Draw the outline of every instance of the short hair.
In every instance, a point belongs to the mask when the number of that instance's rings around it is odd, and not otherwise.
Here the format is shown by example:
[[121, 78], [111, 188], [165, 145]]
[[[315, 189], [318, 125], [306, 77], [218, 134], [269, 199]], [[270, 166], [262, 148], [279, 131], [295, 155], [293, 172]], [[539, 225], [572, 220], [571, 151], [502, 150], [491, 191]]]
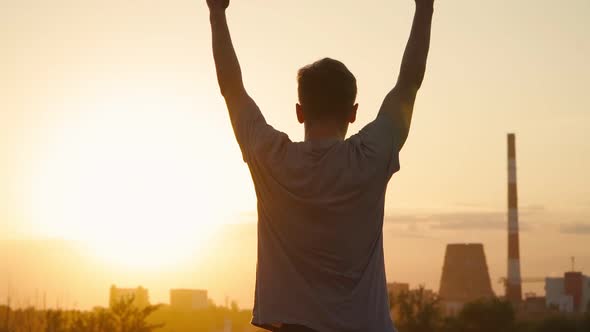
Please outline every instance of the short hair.
[[297, 74], [299, 103], [303, 106], [306, 117], [313, 120], [329, 118], [336, 118], [347, 116], [346, 112], [351, 109], [355, 102], [357, 94], [357, 85], [355, 77], [342, 62], [328, 58], [324, 58], [300, 69]]

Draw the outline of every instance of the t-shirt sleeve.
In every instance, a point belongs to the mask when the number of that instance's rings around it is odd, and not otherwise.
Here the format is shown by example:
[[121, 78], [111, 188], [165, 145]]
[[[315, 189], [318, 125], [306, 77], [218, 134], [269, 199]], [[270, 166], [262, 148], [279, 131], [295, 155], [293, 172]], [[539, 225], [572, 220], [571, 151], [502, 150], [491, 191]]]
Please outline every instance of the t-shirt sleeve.
[[279, 157], [285, 144], [288, 140], [288, 136], [280, 131], [275, 130], [272, 126], [268, 125], [258, 106], [251, 98], [248, 98], [231, 117], [232, 121], [232, 126], [244, 160], [247, 163], [262, 156], [268, 157], [270, 156]]
[[394, 132], [397, 130], [393, 123], [393, 120], [386, 114], [379, 114], [375, 120], [368, 124], [354, 137], [360, 145], [360, 148], [364, 156], [369, 162], [379, 164], [384, 166], [389, 177], [400, 170], [399, 152], [395, 141], [395, 137], [400, 137]]

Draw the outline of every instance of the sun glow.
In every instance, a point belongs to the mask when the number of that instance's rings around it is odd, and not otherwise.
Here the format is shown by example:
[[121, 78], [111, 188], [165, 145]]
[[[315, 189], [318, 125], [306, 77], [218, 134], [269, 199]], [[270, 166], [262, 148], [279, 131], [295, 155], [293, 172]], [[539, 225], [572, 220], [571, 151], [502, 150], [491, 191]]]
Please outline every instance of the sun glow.
[[[195, 112], [178, 98], [113, 96], [108, 102], [96, 102], [92, 108], [81, 111], [61, 111], [50, 132], [44, 136], [50, 139], [41, 144], [30, 178], [31, 198], [30, 205], [31, 217], [38, 232], [51, 236], [76, 240], [85, 243], [95, 256], [112, 264], [134, 268], [157, 268], [179, 264], [196, 257], [207, 248], [211, 236], [241, 205], [234, 202], [228, 207], [227, 201], [233, 198], [225, 193], [228, 181], [239, 181], [233, 176], [229, 176], [224, 156], [236, 153], [231, 140], [225, 139], [211, 147], [210, 140], [221, 134], [212, 130], [210, 120], [207, 127], [200, 125]], [[209, 137], [205, 141], [197, 137]]]

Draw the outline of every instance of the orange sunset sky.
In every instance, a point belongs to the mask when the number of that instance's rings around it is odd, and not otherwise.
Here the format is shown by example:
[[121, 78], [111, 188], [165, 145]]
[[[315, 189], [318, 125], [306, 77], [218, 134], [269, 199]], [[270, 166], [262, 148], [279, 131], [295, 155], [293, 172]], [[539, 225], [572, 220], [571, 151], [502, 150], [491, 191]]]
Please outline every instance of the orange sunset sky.
[[[168, 288], [207, 288], [213, 300], [222, 304], [227, 295], [246, 308], [252, 304], [256, 255], [255, 195], [246, 165], [242, 161], [216, 81], [211, 52], [206, 0], [52, 0], [0, 0], [0, 305], [8, 296], [21, 305], [38, 303], [40, 294], [47, 293], [48, 305], [86, 308], [106, 304], [109, 285], [148, 287], [153, 302], [167, 301]], [[437, 289], [447, 242], [483, 242], [494, 287], [502, 295], [501, 285], [495, 281], [506, 272], [506, 132], [516, 132], [521, 224], [522, 273], [525, 278], [559, 275], [571, 267], [570, 256], [576, 256], [576, 268], [590, 274], [590, 93], [590, 2], [586, 0], [535, 0], [509, 1], [437, 0], [429, 64], [424, 85], [418, 97], [412, 131], [401, 155], [402, 170], [394, 176], [388, 189], [384, 235], [388, 279]], [[357, 122], [348, 130], [351, 135], [374, 118], [385, 94], [394, 84], [413, 13], [413, 0], [338, 1], [334, 0], [234, 0], [228, 15], [246, 86], [271, 124], [296, 140], [303, 139], [303, 128], [295, 120], [296, 70], [326, 55], [343, 61], [358, 78], [360, 111]], [[543, 284], [524, 284], [524, 290], [542, 293]]]

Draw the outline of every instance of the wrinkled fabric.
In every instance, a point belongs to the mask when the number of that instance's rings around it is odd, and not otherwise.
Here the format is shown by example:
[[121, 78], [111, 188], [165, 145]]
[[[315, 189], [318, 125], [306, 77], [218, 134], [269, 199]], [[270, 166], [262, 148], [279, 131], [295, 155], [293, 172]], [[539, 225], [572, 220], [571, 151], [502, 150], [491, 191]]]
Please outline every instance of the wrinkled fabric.
[[257, 106], [253, 104], [232, 119], [233, 128], [245, 161], [248, 165], [253, 180], [258, 201], [258, 246], [253, 324], [268, 329], [275, 323], [297, 324], [322, 332], [342, 332], [346, 331], [383, 332], [395, 331], [390, 317], [384, 264], [383, 241], [383, 224], [386, 187], [392, 175], [399, 170], [399, 156], [394, 143], [394, 125], [387, 115], [380, 115], [358, 133], [343, 141], [335, 139], [300, 142], [292, 142], [287, 135], [268, 125]]

